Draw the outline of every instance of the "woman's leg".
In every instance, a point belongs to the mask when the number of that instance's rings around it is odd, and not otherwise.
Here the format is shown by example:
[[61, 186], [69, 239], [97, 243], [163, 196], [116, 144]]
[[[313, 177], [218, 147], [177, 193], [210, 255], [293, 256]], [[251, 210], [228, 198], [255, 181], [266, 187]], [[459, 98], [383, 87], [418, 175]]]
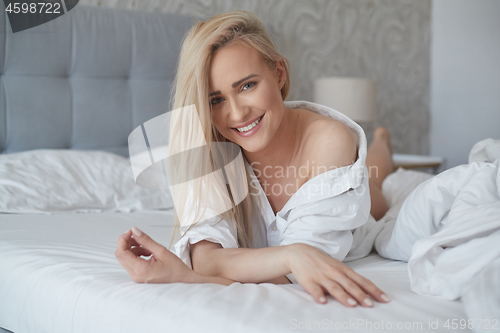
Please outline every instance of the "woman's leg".
[[375, 129], [373, 141], [368, 149], [367, 154], [366, 163], [369, 174], [369, 182], [371, 201], [371, 215], [377, 220], [381, 219], [389, 209], [386, 201], [382, 194], [381, 188], [383, 180], [393, 171], [392, 156], [392, 150], [390, 142], [390, 135], [388, 130], [382, 126]]

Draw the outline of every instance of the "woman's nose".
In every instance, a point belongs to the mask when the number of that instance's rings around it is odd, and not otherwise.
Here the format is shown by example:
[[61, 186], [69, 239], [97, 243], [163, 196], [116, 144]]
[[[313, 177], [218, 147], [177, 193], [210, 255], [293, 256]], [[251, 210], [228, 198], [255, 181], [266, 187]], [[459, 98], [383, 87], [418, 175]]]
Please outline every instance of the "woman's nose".
[[235, 100], [231, 100], [230, 107], [230, 118], [233, 122], [238, 123], [244, 122], [242, 121], [244, 120], [249, 120], [245, 118], [249, 112], [249, 108], [241, 103]]

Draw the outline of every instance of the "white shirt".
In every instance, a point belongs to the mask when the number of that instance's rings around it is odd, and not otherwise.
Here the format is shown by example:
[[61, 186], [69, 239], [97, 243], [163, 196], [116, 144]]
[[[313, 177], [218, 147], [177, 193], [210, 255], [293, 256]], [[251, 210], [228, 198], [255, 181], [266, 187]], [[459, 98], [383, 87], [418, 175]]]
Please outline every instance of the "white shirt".
[[[375, 220], [370, 216], [370, 197], [368, 183], [368, 173], [366, 165], [367, 144], [364, 132], [360, 126], [341, 113], [325, 106], [305, 101], [288, 101], [284, 104], [289, 108], [297, 108], [306, 109], [341, 121], [351, 128], [357, 135], [358, 159], [351, 165], [327, 171], [312, 178], [302, 185], [297, 192], [293, 194], [281, 210], [275, 214], [251, 167], [245, 159], [245, 164], [253, 182], [259, 185], [262, 207], [261, 214], [254, 217], [252, 224], [254, 239], [253, 248], [286, 245], [297, 243], [306, 243], [319, 249], [339, 260], [353, 260], [367, 255], [372, 249], [373, 241], [364, 242]], [[190, 251], [190, 244], [205, 240], [221, 244], [223, 248], [238, 248], [235, 226], [219, 217], [215, 217], [194, 225], [174, 246], [173, 252], [191, 268]], [[297, 283], [292, 273], [286, 275], [292, 283]], [[186, 231], [187, 227], [182, 227], [181, 234]], [[358, 228], [365, 225], [365, 228]]]

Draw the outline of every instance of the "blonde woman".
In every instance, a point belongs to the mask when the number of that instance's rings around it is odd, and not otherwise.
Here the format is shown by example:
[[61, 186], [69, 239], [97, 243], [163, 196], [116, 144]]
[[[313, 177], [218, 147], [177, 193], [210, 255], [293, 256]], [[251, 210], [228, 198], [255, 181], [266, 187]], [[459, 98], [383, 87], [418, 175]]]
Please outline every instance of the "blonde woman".
[[[120, 237], [115, 255], [136, 282], [161, 283], [216, 283], [228, 285], [236, 281], [243, 283], [299, 283], [319, 303], [326, 303], [325, 293], [329, 294], [348, 307], [373, 307], [372, 298], [379, 302], [388, 302], [389, 298], [370, 281], [356, 273], [341, 261], [366, 256], [372, 249], [373, 240], [365, 242], [367, 227], [383, 216], [388, 208], [380, 189], [383, 180], [392, 170], [389, 133], [381, 127], [375, 131], [374, 141], [368, 150], [364, 133], [358, 125], [337, 111], [309, 102], [284, 102], [290, 88], [289, 64], [286, 58], [279, 54], [263, 25], [255, 14], [243, 10], [221, 14], [194, 26], [183, 41], [175, 86], [174, 109], [195, 105], [206, 142], [231, 142], [239, 146], [244, 155], [248, 187], [251, 193], [243, 201], [217, 217], [203, 220], [203, 211], [196, 205], [193, 209], [199, 223], [182, 226], [182, 214], [177, 218], [174, 236], [181, 235], [171, 252], [135, 227]], [[177, 119], [179, 132], [171, 133], [170, 140], [189, 140], [184, 119]], [[173, 193], [182, 208], [176, 207], [178, 213], [189, 207], [187, 193]], [[171, 166], [173, 173], [192, 168], [186, 160], [177, 160]], [[207, 194], [196, 187], [190, 198], [191, 202], [203, 203]], [[370, 177], [367, 171], [367, 165], [378, 169]], [[140, 258], [152, 255], [150, 261]]]

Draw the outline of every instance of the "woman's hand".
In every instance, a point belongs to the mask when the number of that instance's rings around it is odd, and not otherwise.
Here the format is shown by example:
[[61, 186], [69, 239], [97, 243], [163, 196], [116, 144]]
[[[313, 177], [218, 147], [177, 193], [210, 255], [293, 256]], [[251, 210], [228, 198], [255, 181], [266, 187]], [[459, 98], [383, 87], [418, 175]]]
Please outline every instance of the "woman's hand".
[[[144, 233], [135, 227], [132, 227], [132, 229], [126, 232], [119, 238], [115, 255], [119, 262], [128, 272], [135, 282], [144, 283], [156, 283], [193, 282], [196, 274], [173, 253], [163, 246], [157, 243]], [[140, 257], [142, 256], [152, 256], [149, 260]]]
[[365, 307], [369, 307], [373, 306], [373, 302], [368, 295], [370, 295], [378, 301], [386, 303], [390, 299], [369, 280], [359, 275], [343, 263], [320, 250], [307, 244], [299, 243], [291, 244], [288, 259], [288, 266], [299, 284], [319, 303], [326, 303], [326, 299], [324, 295], [325, 291], [335, 298], [347, 307], [354, 307], [358, 303]]

